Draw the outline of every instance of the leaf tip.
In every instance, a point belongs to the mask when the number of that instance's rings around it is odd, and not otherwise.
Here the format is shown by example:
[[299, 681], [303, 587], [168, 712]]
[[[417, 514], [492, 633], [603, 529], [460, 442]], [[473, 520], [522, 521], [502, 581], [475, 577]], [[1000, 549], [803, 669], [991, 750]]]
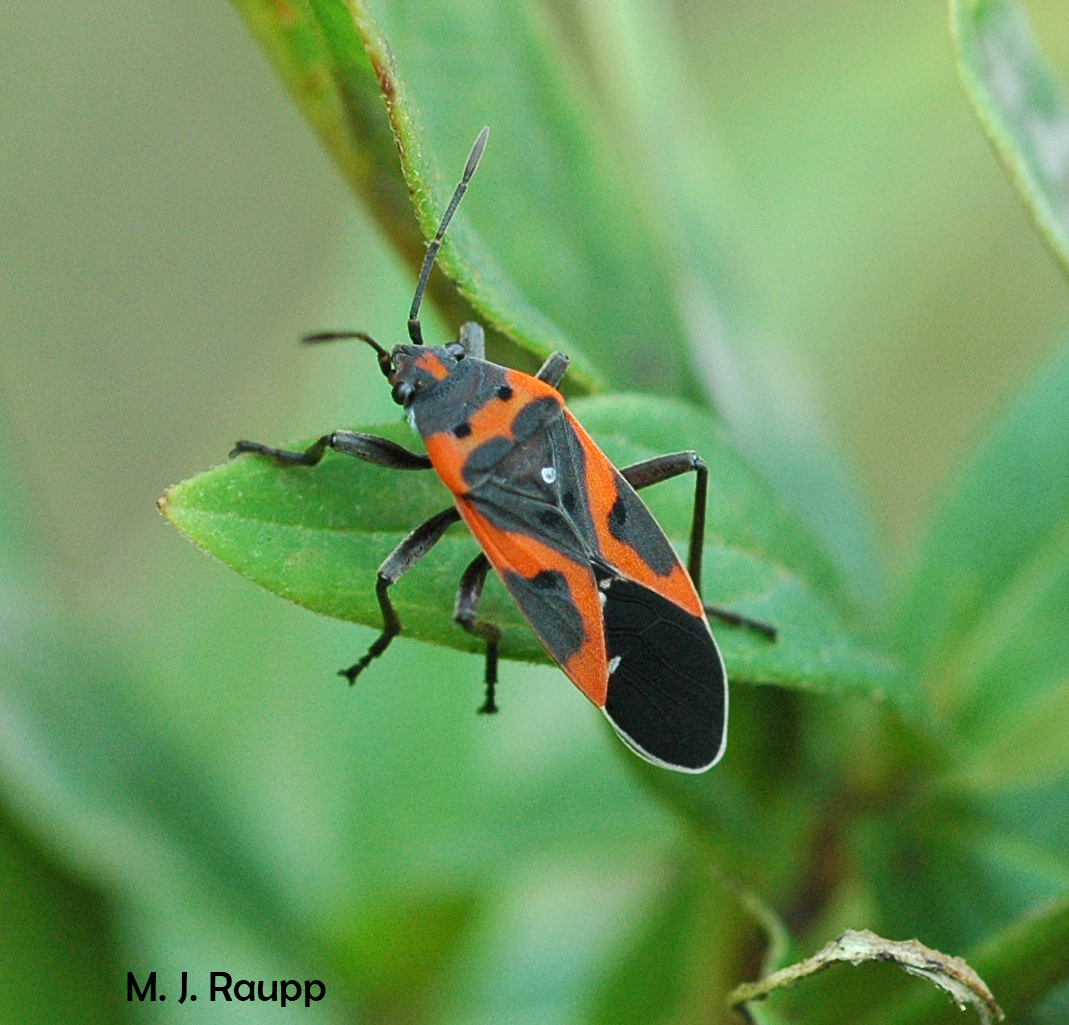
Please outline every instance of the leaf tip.
[[172, 520], [171, 511], [171, 506], [170, 502], [172, 489], [167, 489], [156, 501], [156, 505], [161, 514], [169, 520]]

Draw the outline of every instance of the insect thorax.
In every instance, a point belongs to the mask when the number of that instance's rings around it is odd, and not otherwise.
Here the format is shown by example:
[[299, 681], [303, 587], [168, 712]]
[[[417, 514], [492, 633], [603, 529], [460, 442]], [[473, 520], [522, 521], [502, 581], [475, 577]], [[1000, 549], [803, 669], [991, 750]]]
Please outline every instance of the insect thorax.
[[482, 408], [496, 399], [506, 383], [506, 369], [498, 365], [471, 357], [456, 361], [447, 353], [441, 363], [449, 369], [447, 375], [423, 385], [412, 400], [411, 411], [415, 427], [423, 438], [444, 431], [452, 431], [460, 424], [467, 423]]

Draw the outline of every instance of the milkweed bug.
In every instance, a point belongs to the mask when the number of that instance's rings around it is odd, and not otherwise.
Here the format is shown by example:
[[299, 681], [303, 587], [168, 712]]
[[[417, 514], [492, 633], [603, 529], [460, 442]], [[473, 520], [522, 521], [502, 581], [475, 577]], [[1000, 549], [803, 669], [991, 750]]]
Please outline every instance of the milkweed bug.
[[[463, 174], [422, 265], [408, 320], [409, 343], [388, 351], [364, 332], [330, 332], [307, 336], [306, 343], [354, 337], [371, 346], [399, 404], [424, 442], [425, 456], [383, 438], [340, 430], [322, 437], [301, 453], [240, 440], [230, 454], [255, 453], [285, 465], [316, 466], [328, 449], [395, 470], [435, 470], [453, 494], [455, 504], [422, 523], [401, 542], [378, 569], [376, 593], [383, 617], [382, 633], [358, 662], [340, 672], [352, 683], [402, 629], [388, 591], [458, 520], [464, 520], [483, 550], [463, 572], [453, 612], [456, 623], [486, 642], [484, 712], [495, 712], [499, 628], [476, 613], [488, 571], [493, 567], [548, 653], [592, 703], [601, 709], [625, 743], [642, 758], [667, 768], [694, 773], [709, 769], [725, 752], [728, 697], [726, 671], [705, 614], [755, 629], [775, 640], [775, 628], [701, 602], [700, 581], [707, 485], [707, 464], [692, 450], [661, 456], [617, 471], [571, 414], [557, 389], [570, 361], [554, 352], [534, 376], [486, 361], [483, 328], [474, 322], [462, 325], [457, 341], [445, 346], [424, 346], [419, 311], [428, 278], [448, 225], [482, 156], [489, 130], [485, 127], [474, 143]], [[659, 526], [636, 491], [691, 471], [697, 481], [686, 570]]]

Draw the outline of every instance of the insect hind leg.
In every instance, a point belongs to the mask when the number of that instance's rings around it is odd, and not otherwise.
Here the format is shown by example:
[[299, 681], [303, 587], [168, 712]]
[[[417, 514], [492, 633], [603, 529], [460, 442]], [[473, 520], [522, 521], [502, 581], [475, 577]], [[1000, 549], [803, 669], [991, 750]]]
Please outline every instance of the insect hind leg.
[[448, 527], [459, 520], [460, 515], [455, 507], [449, 507], [431, 518], [412, 531], [393, 551], [381, 565], [377, 573], [376, 595], [383, 618], [383, 628], [379, 637], [360, 660], [348, 668], [340, 670], [338, 675], [346, 677], [351, 686], [372, 660], [383, 654], [395, 636], [401, 632], [401, 623], [387, 591], [398, 579], [418, 562], [443, 535]]
[[706, 613], [730, 625], [745, 627], [760, 633], [772, 641], [776, 641], [778, 637], [778, 629], [772, 625], [715, 605], [703, 603], [703, 607]]
[[[689, 472], [696, 472], [694, 505], [688, 549], [687, 569], [695, 588], [701, 597], [701, 561], [703, 552], [708, 480], [708, 470], [705, 462], [695, 451], [684, 451], [652, 458], [622, 469], [621, 474], [636, 491]], [[706, 613], [734, 626], [740, 626], [755, 630], [774, 642], [778, 638], [776, 627], [729, 610], [702, 602]]]
[[498, 647], [501, 636], [500, 628], [478, 617], [477, 609], [490, 565], [486, 556], [481, 553], [469, 565], [462, 576], [454, 606], [454, 620], [468, 632], [483, 639], [486, 643], [485, 683], [486, 691], [484, 703], [477, 711], [481, 714], [491, 714], [499, 711], [494, 698], [497, 681]]

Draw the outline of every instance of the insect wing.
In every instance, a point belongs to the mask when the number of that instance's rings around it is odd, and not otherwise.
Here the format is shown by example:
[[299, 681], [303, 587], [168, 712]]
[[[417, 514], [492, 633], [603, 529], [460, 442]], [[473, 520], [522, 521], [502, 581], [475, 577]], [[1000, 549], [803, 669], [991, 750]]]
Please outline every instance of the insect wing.
[[566, 410], [572, 430], [583, 449], [588, 499], [598, 550], [611, 573], [595, 568], [605, 601], [602, 609], [609, 676], [604, 713], [625, 742], [650, 762], [684, 771], [701, 772], [716, 764], [725, 750], [728, 697], [726, 669], [707, 622], [700, 598], [662, 529], [631, 486]]

